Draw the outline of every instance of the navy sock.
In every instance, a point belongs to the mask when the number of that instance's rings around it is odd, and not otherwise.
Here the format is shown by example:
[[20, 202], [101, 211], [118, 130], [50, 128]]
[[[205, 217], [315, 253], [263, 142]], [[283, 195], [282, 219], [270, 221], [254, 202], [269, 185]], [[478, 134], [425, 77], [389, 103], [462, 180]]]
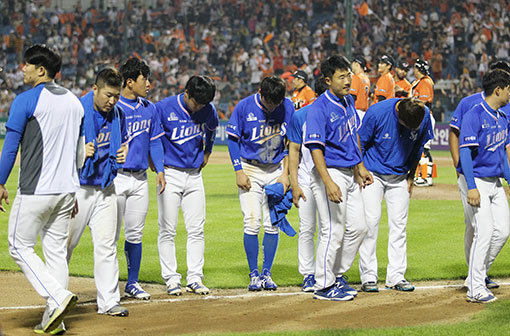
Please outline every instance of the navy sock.
[[259, 248], [258, 235], [250, 235], [245, 233], [244, 236], [244, 246], [247, 258], [250, 271], [251, 272], [258, 269], [258, 260]]
[[271, 234], [265, 233], [263, 241], [263, 250], [264, 254], [263, 263], [263, 269], [266, 269], [271, 270], [277, 250], [279, 238], [279, 234]]
[[128, 274], [128, 279], [127, 283], [129, 284], [133, 283], [138, 282], [139, 273], [141, 261], [142, 253], [142, 243], [135, 244], [125, 241], [125, 246], [124, 248], [127, 262]]

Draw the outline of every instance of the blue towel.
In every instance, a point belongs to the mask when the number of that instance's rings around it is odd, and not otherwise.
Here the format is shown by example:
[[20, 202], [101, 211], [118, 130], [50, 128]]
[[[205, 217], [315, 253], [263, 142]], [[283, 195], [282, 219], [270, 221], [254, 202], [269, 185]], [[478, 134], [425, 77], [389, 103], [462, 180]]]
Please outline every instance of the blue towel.
[[272, 224], [278, 226], [283, 232], [292, 237], [296, 235], [296, 232], [290, 224], [286, 218], [287, 211], [292, 208], [292, 192], [290, 188], [284, 196], [284, 189], [282, 183], [277, 183], [269, 185], [265, 186], [265, 191], [268, 199], [268, 203], [270, 214]]
[[[84, 122], [85, 143], [93, 142], [96, 149], [93, 157], [87, 158], [82, 169], [82, 176], [88, 178], [94, 174], [94, 165], [98, 158], [97, 144], [96, 140], [97, 132], [94, 117], [93, 95], [93, 91], [92, 91], [80, 99], [85, 110], [83, 124]], [[122, 113], [117, 105], [115, 105], [113, 111], [109, 113], [114, 113], [111, 124], [111, 136], [109, 150], [109, 155], [106, 164], [104, 176], [101, 185], [103, 189], [111, 183], [116, 176], [119, 165], [116, 160], [116, 151], [120, 148], [121, 144], [120, 113]]]

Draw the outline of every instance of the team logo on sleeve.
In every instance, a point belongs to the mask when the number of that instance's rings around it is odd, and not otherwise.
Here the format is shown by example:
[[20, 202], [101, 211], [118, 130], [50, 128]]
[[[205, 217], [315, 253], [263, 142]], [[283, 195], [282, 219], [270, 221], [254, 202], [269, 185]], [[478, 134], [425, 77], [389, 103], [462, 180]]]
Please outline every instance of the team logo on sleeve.
[[385, 133], [383, 137], [382, 138], [383, 140], [387, 140], [391, 139], [391, 135], [390, 137], [389, 133]]
[[257, 117], [251, 112], [250, 112], [247, 117], [246, 119], [248, 122], [252, 121], [256, 121], [257, 119]]
[[167, 118], [169, 122], [170, 121], [174, 121], [179, 120], [179, 119], [174, 112], [171, 112], [169, 117]]
[[317, 133], [312, 133], [314, 134], [309, 134], [308, 137], [310, 139], [320, 139], [321, 137], [321, 135]]

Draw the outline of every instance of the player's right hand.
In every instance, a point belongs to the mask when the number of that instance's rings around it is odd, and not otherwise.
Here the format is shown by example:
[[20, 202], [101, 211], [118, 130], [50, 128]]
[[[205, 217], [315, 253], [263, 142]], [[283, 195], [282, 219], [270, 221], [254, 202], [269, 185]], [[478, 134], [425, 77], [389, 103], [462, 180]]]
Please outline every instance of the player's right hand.
[[480, 207], [480, 194], [477, 188], [473, 189], [469, 189], [467, 195], [467, 200], [469, 205], [476, 207]]
[[251, 188], [251, 182], [247, 175], [246, 175], [242, 169], [237, 171], [236, 172], [236, 183], [238, 187], [244, 191], [249, 191]]
[[325, 183], [327, 195], [328, 195], [328, 198], [331, 202], [338, 203], [342, 202], [342, 193], [338, 185], [331, 180], [326, 183]]
[[6, 209], [4, 208], [3, 201], [4, 199], [6, 204], [10, 204], [9, 201], [8, 196], [8, 192], [5, 187], [4, 185], [0, 185], [0, 211], [5, 212], [6, 212]]
[[306, 201], [306, 197], [305, 197], [304, 193], [299, 185], [296, 186], [292, 188], [293, 203], [297, 209], [298, 207], [299, 209], [299, 201], [301, 197], [304, 201]]
[[71, 214], [71, 218], [76, 218], [74, 217], [78, 214], [79, 210], [78, 204], [78, 200], [76, 200]]
[[156, 182], [159, 187], [158, 195], [160, 195], [164, 192], [166, 184], [166, 182], [164, 172], [161, 172], [156, 175]]
[[85, 145], [85, 156], [88, 157], [92, 157], [94, 155], [95, 151], [95, 146], [93, 142], [90, 142]]

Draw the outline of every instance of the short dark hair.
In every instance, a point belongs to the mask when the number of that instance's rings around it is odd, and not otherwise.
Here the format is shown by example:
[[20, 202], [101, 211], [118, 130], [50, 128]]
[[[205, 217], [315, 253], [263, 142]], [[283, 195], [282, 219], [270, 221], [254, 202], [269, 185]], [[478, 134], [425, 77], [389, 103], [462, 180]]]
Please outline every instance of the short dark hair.
[[497, 87], [504, 88], [510, 85], [510, 73], [504, 70], [500, 69], [491, 70], [484, 75], [482, 81], [482, 87], [486, 96], [492, 95]]
[[40, 66], [44, 67], [47, 73], [47, 76], [53, 79], [60, 70], [62, 63], [61, 56], [54, 49], [50, 48], [45, 45], [41, 44], [34, 44], [27, 49], [24, 54], [24, 61], [27, 63], [32, 64], [38, 67]]
[[326, 77], [332, 78], [334, 74], [337, 70], [351, 70], [350, 62], [348, 60], [345, 56], [338, 55], [334, 55], [322, 62], [321, 67], [321, 72], [325, 78]]
[[266, 100], [271, 103], [276, 104], [280, 104], [284, 100], [286, 91], [286, 86], [284, 81], [281, 77], [277, 76], [270, 76], [263, 79], [260, 84], [260, 95]]
[[197, 76], [192, 76], [187, 82], [185, 88], [188, 94], [188, 98], [193, 98], [197, 103], [202, 104], [207, 104], [213, 100], [215, 95], [216, 88], [215, 84], [210, 77], [206, 76], [199, 75]]
[[426, 110], [423, 102], [415, 98], [409, 97], [400, 100], [397, 111], [399, 119], [403, 122], [406, 127], [410, 129], [415, 129], [419, 127], [424, 118]]
[[123, 78], [123, 87], [126, 87], [128, 78], [135, 81], [138, 79], [139, 75], [141, 75], [146, 78], [148, 78], [150, 74], [150, 69], [146, 62], [137, 58], [130, 58], [123, 64], [121, 66], [119, 70]]
[[489, 70], [500, 69], [506, 71], [510, 73], [510, 66], [508, 62], [504, 60], [496, 60], [489, 64]]
[[314, 90], [317, 96], [321, 95], [324, 92], [329, 88], [327, 84], [326, 83], [325, 79], [322, 75], [321, 77], [317, 78], [315, 82], [315, 87], [314, 85], [315, 90]]
[[106, 86], [107, 85], [115, 87], [121, 87], [122, 83], [122, 77], [119, 71], [118, 70], [113, 68], [108, 67], [103, 69], [98, 73], [96, 77], [95, 84], [98, 88], [102, 88]]

